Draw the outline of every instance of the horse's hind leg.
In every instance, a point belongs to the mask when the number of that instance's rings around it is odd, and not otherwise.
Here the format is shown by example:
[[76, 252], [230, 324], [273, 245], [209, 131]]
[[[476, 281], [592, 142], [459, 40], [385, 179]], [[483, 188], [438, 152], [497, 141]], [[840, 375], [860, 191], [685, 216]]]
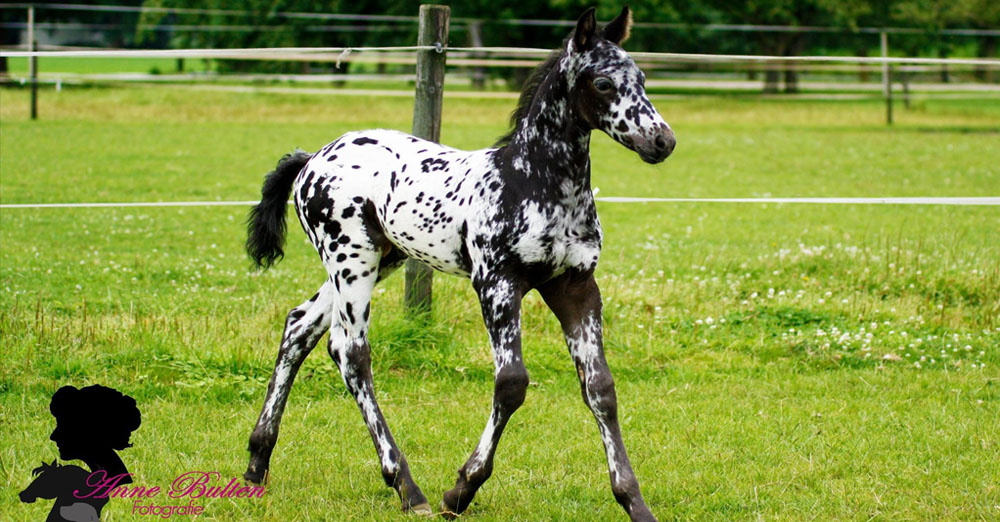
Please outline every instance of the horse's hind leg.
[[283, 336], [274, 370], [268, 387], [265, 401], [256, 426], [250, 437], [249, 449], [251, 453], [250, 461], [244, 477], [248, 481], [259, 484], [266, 481], [270, 458], [277, 439], [279, 426], [285, 405], [296, 374], [303, 361], [329, 327], [331, 320], [331, 312], [335, 291], [332, 282], [327, 281], [312, 298], [291, 310], [287, 317]]
[[647, 522], [656, 520], [645, 503], [625, 449], [617, 414], [617, 402], [614, 382], [604, 356], [602, 336], [601, 295], [592, 272], [583, 273], [572, 271], [560, 276], [539, 288], [539, 292], [560, 321], [569, 349], [577, 370], [583, 398], [595, 417], [606, 452], [613, 494], [634, 522]]
[[384, 482], [398, 492], [403, 510], [431, 516], [432, 512], [425, 496], [412, 478], [406, 459], [395, 443], [387, 423], [377, 403], [372, 376], [370, 347], [367, 337], [371, 295], [379, 272], [379, 256], [377, 252], [355, 249], [359, 257], [347, 259], [335, 265], [328, 265], [328, 269], [340, 289], [340, 299], [334, 311], [337, 315], [331, 328], [328, 351], [340, 370], [346, 386], [355, 399], [368, 429], [376, 449]]
[[445, 493], [442, 505], [445, 516], [452, 517], [463, 512], [468, 506], [478, 490], [492, 474], [495, 451], [503, 431], [513, 413], [524, 401], [529, 380], [521, 352], [520, 307], [523, 290], [516, 284], [510, 281], [489, 277], [473, 282], [480, 299], [484, 320], [492, 344], [495, 366], [495, 376], [493, 405], [486, 427], [474, 452], [460, 470], [455, 487]]

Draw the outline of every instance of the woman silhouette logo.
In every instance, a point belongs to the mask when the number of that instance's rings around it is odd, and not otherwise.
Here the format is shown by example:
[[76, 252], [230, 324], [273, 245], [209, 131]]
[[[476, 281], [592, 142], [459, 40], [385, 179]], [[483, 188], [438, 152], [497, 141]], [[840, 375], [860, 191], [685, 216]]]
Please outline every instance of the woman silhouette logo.
[[87, 491], [88, 476], [101, 469], [107, 477], [122, 475], [119, 485], [132, 483], [128, 470], [115, 451], [131, 447], [129, 440], [132, 432], [140, 426], [141, 416], [134, 399], [114, 389], [99, 385], [94, 385], [78, 389], [71, 386], [61, 387], [52, 397], [50, 411], [56, 420], [56, 426], [49, 438], [56, 443], [61, 460], [81, 460], [89, 467], [89, 471], [74, 465], [43, 464], [32, 472], [37, 477], [20, 495], [21, 502], [31, 503], [40, 498], [56, 500], [45, 522], [94, 522], [100, 520], [100, 513], [109, 498], [81, 497], [74, 493]]

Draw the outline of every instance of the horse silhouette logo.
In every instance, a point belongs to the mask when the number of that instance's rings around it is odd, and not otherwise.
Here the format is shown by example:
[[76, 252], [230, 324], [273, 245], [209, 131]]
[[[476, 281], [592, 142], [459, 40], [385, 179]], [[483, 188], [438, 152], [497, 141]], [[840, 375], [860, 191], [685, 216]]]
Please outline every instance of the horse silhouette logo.
[[54, 460], [49, 464], [44, 463], [32, 472], [36, 478], [19, 494], [21, 502], [30, 503], [40, 498], [56, 500], [45, 522], [99, 522], [102, 508], [108, 503], [108, 496], [80, 495], [88, 489], [88, 481], [95, 472], [102, 471], [102, 477], [120, 477], [116, 484], [122, 485], [132, 483], [131, 476], [116, 451], [131, 447], [130, 436], [141, 425], [141, 415], [134, 399], [114, 389], [100, 385], [93, 385], [78, 389], [72, 386], [65, 386], [56, 391], [51, 400], [50, 411], [56, 420], [56, 426], [49, 438], [58, 446], [60, 460], [81, 460], [90, 470], [74, 465], [60, 465]]

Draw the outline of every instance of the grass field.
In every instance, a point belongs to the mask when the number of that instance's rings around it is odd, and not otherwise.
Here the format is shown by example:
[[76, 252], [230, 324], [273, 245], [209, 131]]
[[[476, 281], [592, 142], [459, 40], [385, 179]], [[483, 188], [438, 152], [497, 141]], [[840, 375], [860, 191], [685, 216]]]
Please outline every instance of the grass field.
[[[85, 73], [89, 74], [106, 73], [178, 73], [178, 60], [174, 58], [128, 58], [116, 57], [112, 58], [47, 57], [38, 59], [39, 73]], [[28, 58], [8, 58], [8, 67], [10, 72], [16, 74], [25, 74], [29, 71]], [[211, 70], [210, 64], [206, 60], [196, 59], [187, 59], [183, 61], [184, 72]]]
[[[646, 499], [660, 520], [996, 520], [1000, 512], [1000, 212], [996, 207], [667, 204], [600, 204], [606, 242], [597, 276], [605, 297], [606, 351], [616, 379], [625, 438]], [[144, 418], [123, 458], [139, 484], [165, 486], [186, 470], [216, 470], [231, 478], [245, 471], [247, 438], [257, 417], [287, 311], [312, 293], [326, 276], [299, 228], [292, 224], [286, 259], [270, 272], [251, 273], [242, 248], [244, 207], [1, 210], [0, 216], [0, 520], [42, 520], [51, 503], [19, 504], [15, 495], [30, 482], [32, 467], [56, 457], [47, 400], [61, 385], [107, 384], [136, 397]], [[408, 99], [208, 92], [149, 88], [42, 91], [39, 122], [28, 121], [25, 90], [0, 89], [0, 203], [222, 200], [256, 199], [262, 175], [295, 146], [312, 151], [348, 130], [375, 127], [409, 129], [412, 102]], [[593, 137], [594, 184], [603, 196], [726, 197], [783, 196], [1000, 196], [1000, 102], [920, 100], [886, 129], [880, 102], [817, 102], [695, 97], [656, 102], [678, 134], [678, 150], [664, 165], [650, 166], [602, 135]], [[438, 275], [430, 324], [405, 318], [401, 306], [402, 276], [393, 276], [376, 291], [371, 334], [378, 399], [419, 484], [435, 505], [478, 440], [491, 401], [492, 358], [472, 290], [460, 279]], [[501, 442], [493, 475], [464, 518], [475, 520], [622, 520], [625, 516], [613, 499], [596, 426], [582, 401], [557, 323], [535, 293], [523, 305], [524, 354], [533, 385]], [[203, 501], [207, 520], [401, 520], [394, 493], [383, 485], [367, 431], [331, 360], [319, 349], [307, 360], [288, 404], [266, 497], [253, 501]], [[486, 147], [502, 132], [511, 101], [448, 99], [441, 140], [462, 149]], [[104, 511], [107, 521], [133, 520], [130, 502], [114, 500]]]

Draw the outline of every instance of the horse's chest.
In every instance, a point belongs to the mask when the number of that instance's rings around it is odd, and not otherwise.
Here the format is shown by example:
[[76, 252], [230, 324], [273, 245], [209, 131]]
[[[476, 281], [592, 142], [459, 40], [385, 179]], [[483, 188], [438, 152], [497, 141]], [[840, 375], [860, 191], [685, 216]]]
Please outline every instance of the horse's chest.
[[570, 267], [586, 270], [596, 267], [600, 251], [602, 234], [600, 224], [595, 213], [590, 209], [569, 209], [559, 206], [545, 206], [534, 203], [528, 203], [522, 207], [520, 214], [521, 224], [519, 232], [512, 242], [513, 253], [526, 265], [549, 265], [556, 274]]

